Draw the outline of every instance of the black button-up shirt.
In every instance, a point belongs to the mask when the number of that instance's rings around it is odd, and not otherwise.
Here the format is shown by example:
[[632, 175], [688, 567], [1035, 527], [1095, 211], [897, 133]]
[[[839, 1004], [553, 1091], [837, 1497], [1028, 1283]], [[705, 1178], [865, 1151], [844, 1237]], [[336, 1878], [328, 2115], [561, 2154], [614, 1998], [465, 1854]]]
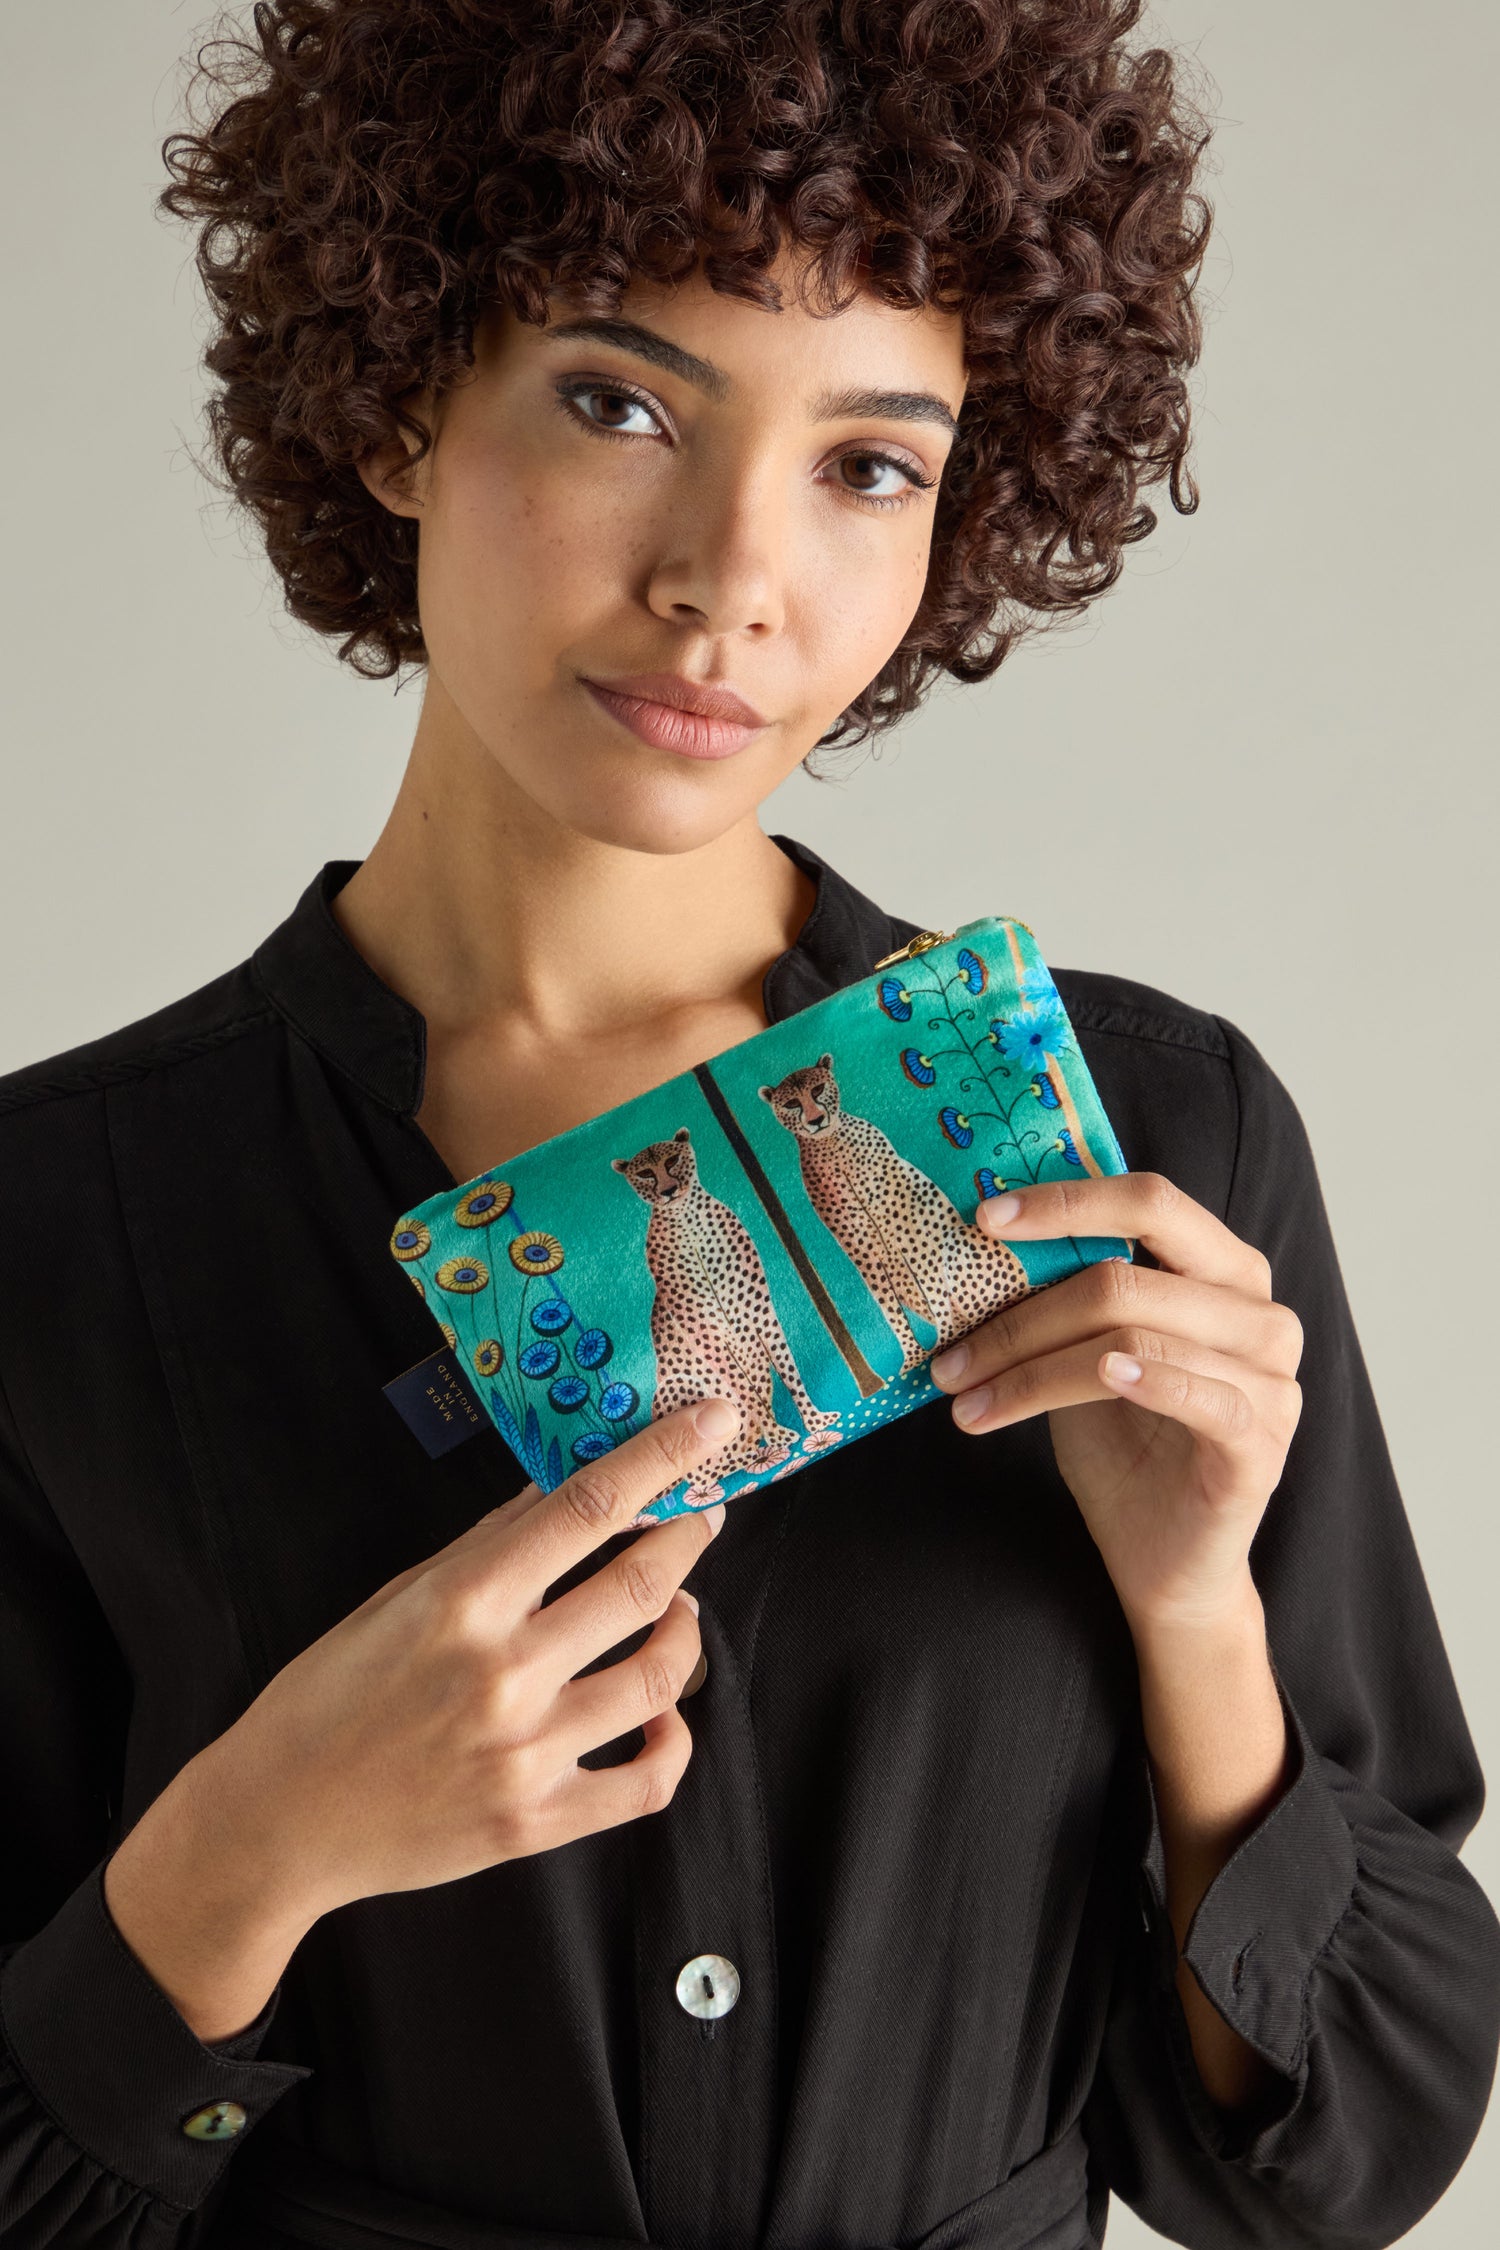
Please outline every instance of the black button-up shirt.
[[[1131, 1168], [1162, 1171], [1269, 1257], [1276, 1294], [1304, 1323], [1303, 1416], [1250, 1557], [1294, 1746], [1295, 1779], [1207, 1889], [1185, 1951], [1212, 2003], [1277, 2073], [1271, 2101], [1231, 2121], [1198, 2081], [1181, 2008], [1132, 1641], [1097, 1550], [1053, 1463], [1044, 1417], [975, 1438], [937, 1400], [737, 1502], [692, 1574], [709, 1671], [683, 1708], [695, 1749], [671, 1804], [658, 1814], [442, 1886], [351, 1903], [315, 1925], [258, 2022], [212, 2047], [197, 2038], [113, 1929], [100, 1884], [108, 1853], [185, 1762], [316, 1636], [523, 1484], [496, 1431], [430, 1459], [381, 1390], [433, 1348], [431, 1319], [386, 1249], [395, 1217], [453, 1180], [419, 1126], [425, 1024], [348, 943], [328, 905], [357, 862], [334, 861], [246, 962], [142, 1021], [0, 1079], [0, 1783], [10, 1836], [0, 1860], [0, 2231], [6, 2243], [153, 2250], [190, 2244], [673, 2245], [675, 2250], [1078, 2250], [1101, 2239], [1109, 2191], [1185, 2245], [1382, 2246], [1407, 2230], [1448, 2186], [1482, 2120], [1500, 2033], [1500, 1927], [1457, 1852], [1480, 1814], [1484, 1786], [1372, 1401], [1304, 1131], [1287, 1092], [1246, 1037], [1224, 1020], [1112, 975], [1057, 972], [1061, 993]], [[812, 916], [763, 980], [772, 1022], [857, 978], [913, 934], [798, 842], [776, 838], [818, 884]], [[678, 1972], [699, 1953], [734, 1962], [740, 1997], [710, 2026], [678, 2002]], [[633, 1756], [636, 1732], [586, 1762]]]

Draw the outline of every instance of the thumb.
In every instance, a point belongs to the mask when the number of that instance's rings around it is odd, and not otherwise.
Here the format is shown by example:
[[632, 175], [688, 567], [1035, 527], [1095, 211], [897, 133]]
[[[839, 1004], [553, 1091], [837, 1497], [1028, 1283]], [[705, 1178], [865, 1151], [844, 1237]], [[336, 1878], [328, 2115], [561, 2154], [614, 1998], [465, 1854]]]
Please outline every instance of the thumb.
[[538, 1484], [531, 1479], [504, 1502], [493, 1508], [477, 1520], [476, 1525], [502, 1521], [509, 1523], [519, 1519], [540, 1501], [544, 1496]]
[[507, 1500], [488, 1511], [443, 1547], [423, 1558], [373, 1593], [355, 1614], [373, 1611], [438, 1565], [466, 1551], [485, 1527], [502, 1527], [522, 1516], [544, 1496], [533, 1480]]

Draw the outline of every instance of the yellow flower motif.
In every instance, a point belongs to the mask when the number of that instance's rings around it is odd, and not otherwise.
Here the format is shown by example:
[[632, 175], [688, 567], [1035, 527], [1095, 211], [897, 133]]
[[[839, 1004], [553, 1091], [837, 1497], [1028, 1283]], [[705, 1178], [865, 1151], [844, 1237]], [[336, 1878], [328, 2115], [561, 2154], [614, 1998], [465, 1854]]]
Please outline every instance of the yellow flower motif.
[[538, 1230], [533, 1230], [519, 1236], [508, 1245], [508, 1253], [512, 1263], [522, 1274], [549, 1274], [558, 1270], [564, 1261], [562, 1245], [554, 1235]]
[[420, 1277], [412, 1272], [408, 1277], [419, 1296], [425, 1300], [425, 1285]]
[[455, 1208], [453, 1216], [459, 1225], [467, 1227], [485, 1227], [505, 1212], [513, 1199], [513, 1188], [505, 1182], [485, 1182], [467, 1193]]
[[446, 1260], [436, 1269], [435, 1279], [440, 1287], [452, 1293], [474, 1294], [485, 1288], [490, 1280], [489, 1269], [476, 1259], [461, 1256]]
[[405, 1262], [421, 1258], [431, 1248], [431, 1237], [428, 1228], [420, 1222], [402, 1220], [396, 1227], [390, 1240], [390, 1249], [397, 1259]]
[[476, 1371], [483, 1376], [492, 1376], [498, 1371], [503, 1359], [503, 1348], [496, 1339], [484, 1339], [476, 1346], [473, 1356], [473, 1361]]
[[456, 1331], [453, 1326], [446, 1322], [440, 1322], [439, 1326], [450, 1348], [456, 1351], [458, 1344], [458, 1339]]

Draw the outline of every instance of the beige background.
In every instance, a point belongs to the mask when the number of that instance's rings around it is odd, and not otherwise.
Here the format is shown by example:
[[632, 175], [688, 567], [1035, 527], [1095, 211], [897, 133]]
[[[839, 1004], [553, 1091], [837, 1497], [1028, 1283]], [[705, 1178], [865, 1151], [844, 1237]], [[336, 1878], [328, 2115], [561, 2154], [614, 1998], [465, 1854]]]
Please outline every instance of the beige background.
[[[1085, 623], [1017, 654], [984, 689], [950, 689], [835, 787], [796, 777], [764, 806], [763, 825], [804, 837], [892, 910], [942, 926], [997, 910], [1021, 914], [1055, 962], [1132, 974], [1236, 1020], [1288, 1082], [1306, 1118], [1420, 1551], [1485, 1770], [1500, 1785], [1493, 1451], [1496, 1077], [1493, 1015], [1495, 796], [1490, 698], [1496, 492], [1493, 99], [1500, 45], [1490, 0], [1320, 0], [1161, 0], [1149, 28], [1197, 56], [1219, 124], [1209, 190], [1219, 216], [1206, 274], [1207, 347], [1195, 384], [1201, 513], [1188, 522], [1170, 512]], [[0, 764], [0, 1071], [120, 1025], [232, 966], [284, 914], [323, 859], [366, 852], [397, 784], [418, 695], [356, 682], [280, 615], [264, 569], [193, 473], [199, 311], [182, 240], [152, 218], [159, 138], [174, 120], [177, 59], [203, 20], [202, 0], [73, 0], [5, 11], [0, 31], [0, 223], [4, 230], [4, 749]], [[1500, 2200], [1500, 2130], [1493, 2110], [1464, 2173], [1408, 2242], [1473, 2250]], [[1394, 1041], [1426, 1058], [1433, 1098], [1409, 1116], [1367, 1104], [1375, 1070]], [[1500, 1836], [1486, 1819], [1464, 1857], [1500, 1899]], [[1110, 2250], [1155, 2239], [1116, 2201]]]

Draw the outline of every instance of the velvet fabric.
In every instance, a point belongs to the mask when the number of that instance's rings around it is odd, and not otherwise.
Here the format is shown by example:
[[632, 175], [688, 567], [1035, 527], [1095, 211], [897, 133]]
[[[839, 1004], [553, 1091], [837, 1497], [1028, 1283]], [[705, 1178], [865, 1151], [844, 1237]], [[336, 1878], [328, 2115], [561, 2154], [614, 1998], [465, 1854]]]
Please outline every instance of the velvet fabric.
[[893, 962], [665, 1082], [437, 1195], [398, 1217], [388, 1244], [519, 1463], [546, 1492], [659, 1415], [714, 1392], [731, 1398], [741, 1417], [735, 1439], [639, 1513], [644, 1524], [749, 1492], [941, 1396], [928, 1371], [929, 1358], [1006, 1304], [1131, 1246], [1117, 1237], [1004, 1244], [976, 1226], [977, 1207], [1011, 1187], [1126, 1168], [1052, 977], [1029, 928], [991, 916]]

